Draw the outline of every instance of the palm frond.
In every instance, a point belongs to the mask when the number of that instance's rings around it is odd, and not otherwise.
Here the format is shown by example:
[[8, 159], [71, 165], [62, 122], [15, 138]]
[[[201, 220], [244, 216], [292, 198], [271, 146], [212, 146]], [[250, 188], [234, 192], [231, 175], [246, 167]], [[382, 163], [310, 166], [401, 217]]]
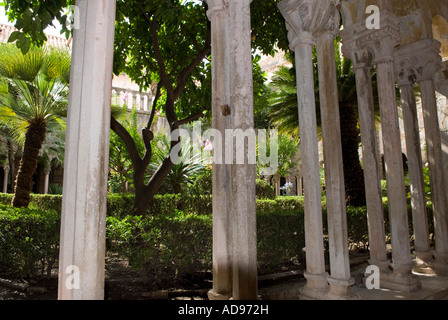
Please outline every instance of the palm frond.
[[44, 59], [45, 49], [31, 48], [27, 54], [23, 55], [20, 50], [15, 45], [9, 44], [0, 44], [0, 75], [9, 78], [14, 78], [26, 81], [33, 81], [44, 65], [45, 57]]
[[18, 144], [23, 143], [26, 132], [30, 123], [34, 121], [44, 121], [47, 127], [53, 126], [65, 130], [64, 118], [66, 117], [68, 101], [68, 84], [64, 79], [70, 71], [70, 54], [65, 50], [42, 48], [32, 48], [25, 56], [12, 44], [2, 44], [0, 48], [0, 125], [7, 126]]

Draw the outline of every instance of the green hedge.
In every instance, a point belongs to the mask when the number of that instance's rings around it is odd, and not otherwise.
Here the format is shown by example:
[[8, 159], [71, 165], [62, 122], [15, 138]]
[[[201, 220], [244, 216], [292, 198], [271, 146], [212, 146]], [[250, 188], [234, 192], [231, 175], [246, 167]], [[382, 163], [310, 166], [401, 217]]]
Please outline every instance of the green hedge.
[[14, 209], [8, 206], [0, 205], [0, 272], [3, 274], [13, 275], [21, 277], [29, 277], [37, 275], [43, 276], [44, 275], [49, 276], [52, 268], [56, 266], [58, 260], [58, 256], [60, 225], [60, 214], [55, 211], [49, 211], [29, 209]]
[[[126, 215], [133, 202], [133, 195], [109, 195], [108, 200], [107, 235], [107, 251], [129, 260], [131, 267], [144, 273], [160, 278], [164, 276], [171, 277], [211, 269], [212, 243], [212, 214], [200, 215], [178, 210], [179, 204], [189, 207], [180, 195], [171, 195], [157, 196], [149, 210], [152, 214], [145, 217]], [[0, 272], [4, 274], [12, 274], [20, 276], [45, 275], [57, 264], [60, 226], [60, 196], [44, 196], [32, 195], [32, 204], [29, 209], [14, 209], [8, 206], [0, 205]], [[257, 230], [259, 271], [264, 274], [277, 271], [284, 265], [304, 262], [304, 220], [303, 197], [278, 197], [274, 200], [257, 200]], [[355, 208], [347, 207], [348, 237], [351, 243], [365, 242], [368, 238], [366, 208]], [[203, 207], [207, 208], [212, 205], [209, 196], [203, 196]], [[325, 200], [323, 203], [324, 232], [327, 233]], [[12, 195], [0, 195], [0, 201], [8, 204]], [[432, 231], [432, 209], [428, 206], [429, 226]], [[386, 233], [388, 233], [388, 215], [385, 209]]]
[[[116, 255], [129, 261], [131, 267], [149, 276], [153, 276], [159, 279], [165, 277], [172, 278], [177, 276], [192, 275], [198, 271], [212, 270], [212, 215], [198, 215], [186, 214], [176, 209], [169, 214], [161, 214], [153, 217], [129, 216], [123, 217], [107, 216], [107, 245], [108, 253]], [[0, 273], [19, 277], [48, 276], [52, 268], [57, 266], [60, 226], [60, 214], [55, 211], [49, 211], [33, 209], [17, 209], [4, 205], [0, 205]], [[260, 272], [264, 273], [277, 271], [283, 265], [302, 259], [301, 254], [303, 246], [303, 216], [301, 210], [290, 213], [259, 213], [257, 221], [258, 227], [258, 256]]]
[[143, 218], [139, 216], [128, 216], [123, 219], [112, 217], [107, 217], [107, 244], [108, 252], [118, 253], [119, 257], [128, 260], [130, 265], [134, 270], [157, 279], [168, 278], [193, 274], [197, 271], [207, 270], [211, 269], [212, 245], [211, 233], [212, 229], [212, 221], [209, 216], [189, 215], [183, 214], [180, 210], [168, 215], [160, 215], [153, 218]]
[[[201, 195], [179, 194], [177, 195], [169, 194], [163, 195], [156, 195], [148, 208], [147, 213], [150, 216], [169, 214], [173, 212], [177, 209], [192, 214], [207, 215], [212, 214], [212, 199], [211, 195]], [[294, 210], [303, 208], [303, 198], [299, 197], [285, 197], [270, 198], [272, 195], [269, 190], [269, 186], [259, 187], [262, 188], [266, 187], [264, 193], [259, 191], [261, 197], [257, 201], [257, 210], [262, 211], [275, 212], [281, 210]], [[108, 193], [107, 210], [107, 216], [125, 217], [133, 210], [134, 194], [118, 194]], [[30, 209], [51, 210], [61, 212], [62, 204], [62, 195], [48, 195], [32, 194], [31, 197]], [[10, 205], [13, 196], [12, 194], [0, 194], [0, 204]]]
[[267, 182], [263, 180], [257, 178], [256, 183], [256, 193], [257, 199], [275, 199], [276, 196], [274, 187], [272, 186]]

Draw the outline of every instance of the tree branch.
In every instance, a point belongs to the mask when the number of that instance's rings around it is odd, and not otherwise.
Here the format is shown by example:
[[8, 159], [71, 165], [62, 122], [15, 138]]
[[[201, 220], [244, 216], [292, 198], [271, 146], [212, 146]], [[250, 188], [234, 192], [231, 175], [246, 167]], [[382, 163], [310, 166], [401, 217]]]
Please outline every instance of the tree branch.
[[140, 9], [142, 14], [147, 21], [149, 25], [149, 29], [154, 50], [155, 57], [159, 70], [161, 80], [165, 86], [168, 91], [173, 89], [166, 71], [166, 66], [164, 61], [163, 56], [160, 50], [160, 46], [157, 33], [158, 24], [157, 20], [153, 17], [152, 19], [148, 15], [145, 9], [139, 0], [137, 4]]
[[185, 68], [181, 71], [177, 79], [177, 85], [174, 91], [174, 99], [177, 100], [185, 88], [186, 79], [190, 73], [194, 71], [194, 70], [204, 59], [211, 51], [211, 24], [209, 20], [207, 23], [207, 35], [204, 47], [201, 51], [199, 51], [194, 60]]
[[147, 128], [151, 128], [152, 124], [154, 120], [157, 104], [158, 101], [161, 95], [161, 90], [162, 86], [160, 82], [157, 85], [156, 93], [154, 99], [152, 106], [151, 114], [150, 117], [148, 121]]
[[192, 115], [182, 120], [179, 120], [177, 123], [178, 126], [180, 126], [191, 122], [201, 118], [205, 116], [204, 115], [202, 112], [194, 115]]
[[141, 163], [142, 159], [141, 159], [134, 140], [127, 130], [112, 116], [111, 117], [111, 128], [121, 139], [123, 141], [130, 156], [132, 164], [136, 167]]

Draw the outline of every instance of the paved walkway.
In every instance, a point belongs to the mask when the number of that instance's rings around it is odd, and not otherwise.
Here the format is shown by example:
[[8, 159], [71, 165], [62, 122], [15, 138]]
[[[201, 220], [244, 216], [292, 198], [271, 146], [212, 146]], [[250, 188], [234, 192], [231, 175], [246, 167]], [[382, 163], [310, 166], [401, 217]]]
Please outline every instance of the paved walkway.
[[[419, 277], [422, 285], [421, 289], [415, 292], [408, 293], [385, 289], [377, 289], [368, 290], [360, 281], [352, 287], [353, 292], [357, 294], [360, 298], [360, 300], [448, 300], [448, 276], [444, 276], [413, 273]], [[259, 292], [262, 300], [296, 300], [300, 298], [300, 292], [305, 283], [305, 279], [293, 279], [271, 286], [261, 286]]]
[[359, 295], [362, 300], [448, 300], [448, 277], [446, 276], [431, 275], [415, 273], [420, 279], [422, 287], [419, 291], [409, 293], [390, 290], [385, 289], [371, 290], [366, 289], [362, 284], [358, 285], [353, 288], [353, 291]]

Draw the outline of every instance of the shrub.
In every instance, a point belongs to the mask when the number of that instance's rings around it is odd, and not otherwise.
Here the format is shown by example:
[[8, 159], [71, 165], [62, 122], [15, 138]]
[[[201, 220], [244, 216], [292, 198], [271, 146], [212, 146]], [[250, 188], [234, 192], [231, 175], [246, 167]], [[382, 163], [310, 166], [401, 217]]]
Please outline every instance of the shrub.
[[263, 180], [257, 178], [256, 183], [256, 195], [257, 199], [275, 199], [276, 196], [274, 187], [272, 186], [267, 182]]
[[49, 195], [37, 194], [33, 194], [31, 197], [31, 202], [29, 207], [35, 209], [37, 209], [47, 211], [55, 211], [60, 213], [62, 209], [62, 195]]
[[107, 215], [110, 216], [123, 217], [130, 214], [133, 210], [134, 198], [136, 197], [132, 194], [116, 194], [112, 193], [108, 194], [107, 203]]
[[59, 238], [60, 228], [60, 215], [55, 211], [49, 211], [30, 209], [19, 209], [1, 205], [0, 210], [0, 270], [3, 274], [12, 275], [20, 277], [43, 276], [50, 276], [51, 269], [56, 265], [58, 257]]
[[368, 230], [367, 213], [367, 207], [347, 207], [346, 212], [347, 210], [347, 217], [348, 235], [349, 243], [359, 244], [360, 243], [366, 244], [369, 240]]
[[[132, 268], [156, 279], [193, 275], [199, 271], [210, 270], [212, 266], [212, 234], [213, 218], [211, 214], [200, 215], [191, 213], [194, 206], [182, 201], [182, 195], [170, 195], [156, 196], [148, 211], [150, 214], [146, 217], [129, 215], [133, 207], [133, 195], [109, 195], [108, 200], [107, 233], [106, 237], [108, 253], [116, 253], [120, 257], [128, 260]], [[61, 196], [32, 196], [32, 206], [40, 209], [14, 209], [10, 206], [0, 205], [0, 273], [20, 276], [48, 275], [51, 268], [55, 266], [58, 257]], [[257, 220], [258, 266], [261, 274], [280, 271], [282, 266], [304, 262], [304, 206], [302, 197], [278, 197], [274, 199], [257, 200]], [[347, 213], [349, 242], [356, 243], [366, 241], [368, 236], [366, 207], [356, 208], [347, 207]], [[209, 196], [203, 196], [202, 205], [207, 213], [211, 204]], [[10, 203], [11, 195], [0, 195], [0, 202]], [[326, 233], [326, 208], [324, 200], [323, 209], [324, 232]], [[177, 210], [179, 203], [183, 203], [186, 211]], [[385, 211], [386, 228], [388, 219]], [[428, 210], [429, 217], [433, 211]]]
[[[127, 259], [134, 270], [160, 279], [164, 277], [191, 276], [200, 271], [211, 270], [212, 264], [212, 217], [208, 215], [191, 215], [176, 211], [168, 215], [161, 215], [151, 218], [128, 216], [123, 219], [108, 216], [107, 225], [108, 251], [118, 253], [120, 257]], [[272, 213], [261, 213], [257, 215], [258, 264], [260, 273], [278, 272], [282, 266], [304, 261], [303, 249], [304, 243], [303, 210], [294, 212]]]
[[177, 210], [169, 215], [159, 215], [153, 218], [143, 218], [139, 216], [128, 216], [123, 219], [112, 217], [107, 218], [107, 237], [110, 244], [108, 249], [119, 254], [123, 258], [128, 259], [130, 265], [134, 270], [160, 279], [165, 277], [174, 278], [178, 276], [193, 275], [197, 271], [209, 270], [211, 266], [212, 246], [212, 220], [210, 216], [189, 215]]
[[305, 247], [304, 234], [304, 217], [302, 209], [297, 211], [271, 213], [263, 212], [257, 214], [257, 231], [258, 253], [258, 266], [260, 274], [265, 274], [277, 272], [285, 265], [303, 263], [305, 259], [303, 249]]

